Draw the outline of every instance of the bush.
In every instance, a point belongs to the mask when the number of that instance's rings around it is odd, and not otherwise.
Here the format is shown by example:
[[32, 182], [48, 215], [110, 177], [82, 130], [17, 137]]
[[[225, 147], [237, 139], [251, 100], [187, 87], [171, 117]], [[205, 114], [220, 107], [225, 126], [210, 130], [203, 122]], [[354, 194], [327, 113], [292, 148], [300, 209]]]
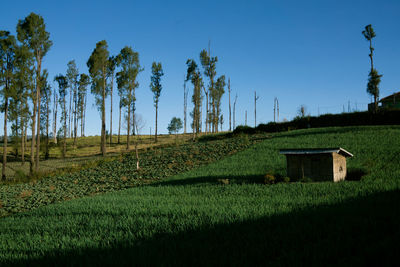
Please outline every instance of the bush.
[[234, 129], [233, 134], [241, 134], [239, 133], [248, 134], [252, 134], [256, 133], [256, 129], [254, 128], [253, 127], [240, 125], [241, 126], [238, 126]]

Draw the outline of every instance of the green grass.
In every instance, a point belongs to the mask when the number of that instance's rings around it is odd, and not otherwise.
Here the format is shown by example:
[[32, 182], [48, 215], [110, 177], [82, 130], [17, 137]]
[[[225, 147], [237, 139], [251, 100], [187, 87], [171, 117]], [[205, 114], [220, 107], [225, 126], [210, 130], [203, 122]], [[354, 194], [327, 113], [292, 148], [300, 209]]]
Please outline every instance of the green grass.
[[[152, 184], [116, 192], [78, 199], [51, 205], [0, 219], [0, 259], [3, 264], [40, 265], [73, 264], [79, 265], [120, 264], [128, 265], [133, 262], [149, 265], [246, 265], [386, 265], [397, 259], [397, 248], [400, 237], [400, 168], [400, 126], [385, 127], [355, 127], [303, 130], [277, 134], [243, 151], [219, 161]], [[281, 148], [312, 147], [331, 147], [342, 146], [356, 156], [348, 161], [348, 169], [363, 168], [369, 173], [359, 182], [285, 183], [266, 185], [257, 183], [258, 179], [268, 172], [285, 174], [285, 158], [277, 153]], [[229, 179], [230, 185], [222, 185], [218, 179]]]

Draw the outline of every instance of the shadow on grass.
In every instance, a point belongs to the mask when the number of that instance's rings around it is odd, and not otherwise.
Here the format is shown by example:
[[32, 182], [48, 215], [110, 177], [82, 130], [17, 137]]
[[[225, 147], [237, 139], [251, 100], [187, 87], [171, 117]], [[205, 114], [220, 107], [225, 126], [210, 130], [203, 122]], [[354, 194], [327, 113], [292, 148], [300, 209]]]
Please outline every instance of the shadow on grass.
[[256, 183], [259, 184], [264, 183], [264, 175], [259, 175], [237, 176], [233, 176], [228, 175], [224, 176], [211, 176], [191, 177], [180, 179], [173, 179], [161, 181], [156, 183], [150, 184], [147, 186], [173, 186], [185, 185], [208, 184], [252, 184]]
[[[400, 204], [400, 191], [396, 190], [345, 201], [339, 204], [314, 207], [289, 213], [265, 217], [228, 224], [207, 225], [201, 228], [173, 234], [167, 233], [159, 233], [150, 239], [117, 241], [102, 248], [83, 248], [75, 250], [54, 250], [50, 252], [43, 258], [10, 262], [2, 262], [7, 265], [49, 266], [70, 265], [88, 266], [99, 265], [173, 265], [183, 265], [187, 266], [198, 265], [265, 265], [294, 266], [301, 265], [309, 266], [342, 265], [385, 266], [394, 263], [398, 256], [399, 251], [398, 244], [400, 240]], [[20, 252], [15, 250], [16, 255]]]

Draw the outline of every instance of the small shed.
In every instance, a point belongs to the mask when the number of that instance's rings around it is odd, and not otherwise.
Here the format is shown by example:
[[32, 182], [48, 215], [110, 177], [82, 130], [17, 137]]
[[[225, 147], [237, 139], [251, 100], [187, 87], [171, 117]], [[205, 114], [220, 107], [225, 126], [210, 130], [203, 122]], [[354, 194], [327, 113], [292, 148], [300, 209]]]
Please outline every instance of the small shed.
[[285, 154], [287, 161], [287, 176], [291, 178], [298, 179], [306, 177], [310, 178], [315, 181], [332, 181], [336, 182], [344, 180], [347, 174], [346, 165], [346, 157], [354, 157], [351, 153], [342, 148], [318, 148], [316, 149], [284, 149], [280, 150], [280, 154]]

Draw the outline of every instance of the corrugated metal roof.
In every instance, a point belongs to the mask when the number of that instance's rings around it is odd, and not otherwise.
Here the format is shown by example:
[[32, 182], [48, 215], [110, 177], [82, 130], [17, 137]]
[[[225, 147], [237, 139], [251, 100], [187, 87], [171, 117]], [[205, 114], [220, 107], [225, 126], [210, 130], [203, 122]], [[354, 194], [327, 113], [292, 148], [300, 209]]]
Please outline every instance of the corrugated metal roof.
[[280, 150], [280, 154], [284, 154], [285, 155], [289, 154], [293, 155], [316, 154], [335, 153], [341, 154], [342, 155], [346, 157], [353, 157], [353, 154], [352, 154], [344, 149], [339, 147], [340, 148], [321, 148], [301, 149], [282, 149]]

